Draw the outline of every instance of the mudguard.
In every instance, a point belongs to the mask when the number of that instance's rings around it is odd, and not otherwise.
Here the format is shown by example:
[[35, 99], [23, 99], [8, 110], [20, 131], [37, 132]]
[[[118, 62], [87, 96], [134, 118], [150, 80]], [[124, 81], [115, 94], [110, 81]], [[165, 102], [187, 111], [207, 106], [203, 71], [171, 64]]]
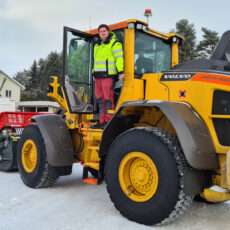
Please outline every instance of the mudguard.
[[61, 116], [59, 115], [53, 114], [55, 115], [43, 115], [33, 116], [32, 121], [36, 122], [37, 125], [40, 131], [45, 143], [45, 146], [47, 155], [47, 159], [50, 166], [58, 167], [63, 166], [72, 166], [73, 160], [73, 146], [70, 134], [67, 126], [65, 122]]
[[159, 108], [165, 115], [169, 120], [173, 126], [176, 131], [179, 140], [187, 160], [191, 166], [197, 169], [201, 169], [210, 170], [219, 168], [218, 158], [210, 135], [207, 127], [204, 122], [199, 116], [191, 107], [189, 104], [182, 102], [158, 101], [152, 100], [150, 101], [136, 101], [123, 103], [118, 110], [106, 127], [103, 133], [101, 143], [99, 154], [100, 157], [103, 157], [107, 152], [114, 139], [121, 133], [126, 130], [133, 127], [138, 120], [140, 116], [134, 114], [130, 114], [127, 116], [122, 115], [122, 110], [128, 106], [136, 107], [141, 106], [150, 106]]

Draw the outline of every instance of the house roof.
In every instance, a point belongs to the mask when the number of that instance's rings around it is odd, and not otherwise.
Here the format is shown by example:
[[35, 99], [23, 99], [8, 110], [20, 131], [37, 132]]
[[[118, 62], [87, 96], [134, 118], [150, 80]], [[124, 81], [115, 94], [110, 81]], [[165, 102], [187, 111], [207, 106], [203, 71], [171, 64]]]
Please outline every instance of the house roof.
[[7, 78], [12, 81], [16, 84], [19, 85], [22, 90], [23, 90], [26, 88], [14, 79], [10, 77], [4, 72], [0, 69], [0, 73], [1, 73]]
[[23, 102], [19, 102], [18, 105], [18, 106], [29, 107], [35, 106], [38, 107], [46, 107], [50, 106], [58, 108], [59, 106], [59, 104], [55, 102], [51, 101], [21, 101]]

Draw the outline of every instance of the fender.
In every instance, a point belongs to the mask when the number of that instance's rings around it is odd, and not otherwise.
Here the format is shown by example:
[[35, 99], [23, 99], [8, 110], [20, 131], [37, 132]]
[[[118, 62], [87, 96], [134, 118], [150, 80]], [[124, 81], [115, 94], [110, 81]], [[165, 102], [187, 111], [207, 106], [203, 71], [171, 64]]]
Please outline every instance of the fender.
[[179, 140], [186, 158], [190, 165], [196, 169], [207, 170], [211, 170], [219, 168], [218, 157], [215, 150], [213, 142], [208, 130], [207, 126], [197, 113], [193, 110], [189, 104], [182, 102], [159, 101], [153, 100], [147, 101], [135, 101], [123, 103], [113, 117], [106, 127], [103, 133], [100, 147], [99, 156], [103, 157], [107, 152], [114, 139], [120, 134], [128, 129], [133, 127], [135, 123], [137, 123], [141, 115], [131, 114], [126, 116], [122, 114], [123, 109], [130, 106], [135, 107], [141, 107], [150, 106], [155, 107], [161, 110], [169, 120], [176, 131]]
[[73, 157], [73, 146], [70, 134], [67, 126], [65, 122], [60, 115], [52, 114], [54, 115], [42, 115], [34, 116], [31, 121], [36, 122], [36, 123], [40, 131], [43, 138], [44, 139], [48, 162], [50, 167], [56, 167], [60, 169], [63, 167], [61, 171], [62, 171], [61, 175], [68, 175], [63, 172], [63, 168], [68, 168], [65, 166], [71, 166], [72, 169]]

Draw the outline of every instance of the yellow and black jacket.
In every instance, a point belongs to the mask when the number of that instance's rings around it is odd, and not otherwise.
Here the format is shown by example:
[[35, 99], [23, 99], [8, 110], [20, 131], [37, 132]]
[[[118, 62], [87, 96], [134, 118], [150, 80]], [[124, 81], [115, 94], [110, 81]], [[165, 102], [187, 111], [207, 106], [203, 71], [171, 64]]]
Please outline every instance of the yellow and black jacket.
[[95, 44], [94, 49], [94, 61], [93, 76], [96, 78], [113, 78], [117, 76], [118, 74], [122, 74], [124, 71], [124, 65], [123, 52], [122, 45], [117, 39], [114, 33], [112, 32], [111, 31], [107, 39], [103, 42], [101, 39]]

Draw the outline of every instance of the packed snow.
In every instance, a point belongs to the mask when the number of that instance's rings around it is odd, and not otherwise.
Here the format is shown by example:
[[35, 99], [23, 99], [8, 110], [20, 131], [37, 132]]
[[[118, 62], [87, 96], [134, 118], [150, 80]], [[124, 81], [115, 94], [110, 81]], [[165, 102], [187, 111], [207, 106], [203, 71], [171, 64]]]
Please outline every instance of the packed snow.
[[48, 229], [57, 230], [107, 230], [124, 230], [130, 229], [135, 230], [149, 229], [172, 230], [203, 230], [230, 229], [230, 201], [217, 204], [210, 204], [194, 202], [185, 214], [169, 225], [164, 225], [159, 227], [142, 225], [129, 221], [118, 212], [113, 205], [107, 193], [105, 183], [101, 185], [92, 185], [86, 184], [81, 181], [82, 171], [81, 165], [74, 166], [72, 175], [60, 178], [53, 187], [44, 189], [32, 189], [24, 185], [18, 172], [0, 172], [0, 230], [10, 230], [14, 229], [21, 230], [44, 230]]

